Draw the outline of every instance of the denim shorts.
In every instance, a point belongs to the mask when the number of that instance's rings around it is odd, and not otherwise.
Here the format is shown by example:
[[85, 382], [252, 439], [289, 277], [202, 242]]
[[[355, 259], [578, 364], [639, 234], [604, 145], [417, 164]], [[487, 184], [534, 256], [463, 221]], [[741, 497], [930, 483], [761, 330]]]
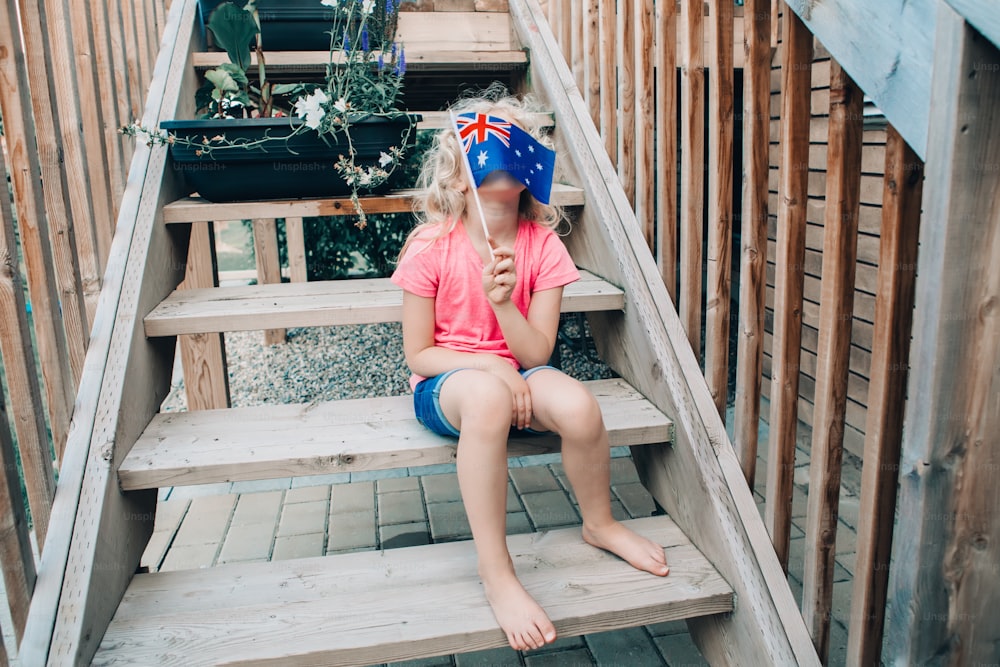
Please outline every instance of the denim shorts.
[[[416, 416], [419, 422], [427, 428], [436, 433], [445, 436], [457, 437], [461, 434], [446, 418], [440, 404], [440, 394], [442, 385], [447, 378], [458, 371], [467, 369], [459, 368], [425, 379], [418, 383], [414, 391], [414, 407]], [[558, 370], [551, 366], [544, 365], [518, 371], [525, 380], [531, 375], [539, 370], [548, 369]], [[538, 435], [544, 433], [533, 429], [527, 428], [520, 430], [512, 427], [513, 432], [532, 434]]]

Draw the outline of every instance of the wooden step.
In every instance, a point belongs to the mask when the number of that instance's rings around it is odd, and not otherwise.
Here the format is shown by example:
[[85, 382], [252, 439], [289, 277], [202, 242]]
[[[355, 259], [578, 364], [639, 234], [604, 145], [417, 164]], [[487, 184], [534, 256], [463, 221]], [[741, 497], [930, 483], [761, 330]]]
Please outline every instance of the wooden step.
[[[386, 278], [273, 284], [176, 290], [145, 317], [145, 332], [148, 337], [298, 327], [311, 327], [400, 321], [402, 312], [402, 290]], [[624, 294], [620, 289], [586, 271], [581, 271], [581, 279], [565, 287], [562, 302], [562, 312], [584, 312], [622, 310], [624, 303]]]
[[[261, 200], [225, 203], [213, 203], [198, 197], [186, 197], [167, 204], [163, 208], [164, 222], [168, 224], [198, 222], [280, 218], [355, 215], [355, 210], [349, 197], [282, 200]], [[422, 193], [417, 189], [399, 189], [380, 196], [367, 196], [359, 198], [366, 214], [387, 213], [412, 213], [416, 198]], [[582, 189], [569, 185], [554, 183], [552, 187], [551, 203], [564, 207], [584, 205], [585, 195]]]
[[[456, 440], [432, 434], [415, 420], [411, 395], [304, 404], [266, 405], [251, 407], [158, 414], [154, 417], [118, 469], [120, 485], [125, 490], [395, 468], [451, 463], [455, 460]], [[611, 446], [640, 445], [671, 442], [673, 423], [622, 379], [611, 379], [587, 382], [601, 406]], [[509, 457], [546, 453], [559, 450], [559, 438], [553, 435], [513, 437], [508, 444]]]
[[[509, 14], [500, 12], [404, 12], [399, 16], [398, 37], [405, 50], [408, 70], [467, 68], [524, 68], [527, 61], [527, 54], [515, 40]], [[313, 72], [324, 73], [331, 60], [329, 51], [265, 51], [264, 57], [269, 73]], [[193, 53], [194, 68], [201, 70], [215, 67], [229, 61], [228, 55], [221, 51]], [[333, 63], [342, 62], [343, 53], [334, 53]], [[256, 53], [252, 58], [252, 69], [256, 66]]]
[[[225, 565], [206, 569], [135, 575], [102, 641], [93, 664], [215, 665], [220, 664], [369, 665], [506, 646], [507, 642], [491, 613], [478, 578], [473, 542], [467, 541], [274, 562]], [[509, 549], [522, 583], [548, 613], [561, 638], [732, 611], [732, 589], [668, 516], [658, 516], [624, 522], [634, 530], [663, 546], [672, 572], [665, 578], [655, 577], [583, 542], [578, 527], [508, 537]]]

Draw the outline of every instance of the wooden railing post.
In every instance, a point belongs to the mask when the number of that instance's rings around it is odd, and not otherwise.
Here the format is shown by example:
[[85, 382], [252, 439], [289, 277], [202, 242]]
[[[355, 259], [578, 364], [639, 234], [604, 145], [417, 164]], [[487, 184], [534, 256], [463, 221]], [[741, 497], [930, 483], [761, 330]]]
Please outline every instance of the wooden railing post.
[[732, 233], [734, 83], [733, 62], [733, 0], [710, 0], [710, 10], [708, 67], [709, 71], [709, 135], [708, 226], [709, 234], [707, 255], [705, 376], [716, 407], [724, 421], [728, 395], [728, 370], [731, 288], [731, 255]]
[[927, 146], [927, 176], [923, 196], [924, 221], [921, 226], [905, 426], [900, 464], [897, 528], [893, 544], [883, 661], [887, 664], [988, 664], [996, 662], [1000, 635], [1000, 575], [1000, 483], [1000, 411], [997, 407], [1000, 382], [1000, 188], [1000, 48], [975, 31], [947, 2], [938, 5], [932, 89], [933, 101]]
[[704, 199], [703, 189], [705, 168], [704, 147], [704, 96], [703, 41], [704, 6], [702, 0], [681, 0], [680, 24], [686, 33], [682, 41], [681, 76], [681, 171], [680, 256], [681, 273], [680, 282], [679, 313], [696, 358], [700, 358], [702, 294]]
[[[29, 93], [29, 75], [23, 55], [20, 31], [16, 30], [17, 0], [8, 0], [0, 5], [0, 43], [10, 46], [0, 53], [0, 68], [6, 88], [0, 98], [6, 143], [11, 163], [9, 167], [19, 228], [19, 235], [25, 264], [40, 366], [46, 395], [50, 428], [58, 456], [66, 440], [75, 391], [66, 331], [62, 323], [55, 265], [41, 183], [38, 177], [41, 169], [38, 152], [35, 148], [37, 131]], [[66, 307], [73, 308], [74, 299], [69, 298]]]
[[656, 138], [654, 132], [654, 73], [650, 54], [653, 50], [654, 31], [653, 22], [653, 0], [633, 0], [633, 31], [634, 103], [633, 107], [634, 125], [634, 184], [633, 207], [647, 244], [652, 252], [655, 241], [655, 179], [654, 146]]
[[769, 163], [769, 120], [771, 57], [770, 46], [771, 22], [771, 0], [747, 0], [744, 10], [746, 60], [744, 69], [743, 184], [741, 234], [740, 305], [734, 414], [734, 444], [749, 486], [754, 487], [756, 472], [763, 359], [764, 323], [765, 318]]
[[817, 351], [818, 363], [814, 404], [803, 582], [803, 615], [821, 659], [825, 661], [828, 655], [843, 442], [854, 301], [859, 216], [863, 119], [863, 94], [835, 61], [831, 67], [830, 107], [819, 342]]
[[656, 194], [657, 200], [656, 221], [656, 258], [658, 267], [670, 298], [675, 304], [677, 297], [676, 273], [677, 267], [677, 144], [676, 23], [676, 5], [672, 0], [657, 0], [655, 20], [655, 50], [656, 72], [655, 87], [656, 105]]
[[617, 64], [617, 116], [616, 123], [618, 130], [617, 157], [616, 162], [618, 175], [629, 201], [634, 207], [635, 193], [635, 70], [634, 48], [635, 42], [632, 5], [641, 0], [619, 0], [616, 27], [615, 50], [615, 60]]
[[788, 565], [794, 461], [796, 442], [802, 303], [808, 182], [808, 162], [813, 35], [793, 12], [785, 12], [782, 69], [781, 151], [775, 287], [772, 380], [765, 520], [779, 560], [787, 571]]
[[853, 576], [847, 655], [848, 664], [857, 666], [877, 664], [881, 653], [891, 549], [896, 502], [913, 310], [923, 181], [923, 163], [891, 125], [887, 137], [878, 281], [866, 427], [855, 566]]

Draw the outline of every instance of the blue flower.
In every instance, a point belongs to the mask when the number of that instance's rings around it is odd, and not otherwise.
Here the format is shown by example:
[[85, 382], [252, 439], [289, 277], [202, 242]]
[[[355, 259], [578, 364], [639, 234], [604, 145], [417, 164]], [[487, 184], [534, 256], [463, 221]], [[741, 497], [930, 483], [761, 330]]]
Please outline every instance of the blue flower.
[[350, 43], [347, 30], [345, 29], [343, 37], [343, 48], [345, 52], [349, 52], [351, 47], [350, 48]]
[[369, 35], [367, 27], [364, 27], [362, 31], [361, 37], [362, 49], [366, 53], [370, 51], [369, 39]]

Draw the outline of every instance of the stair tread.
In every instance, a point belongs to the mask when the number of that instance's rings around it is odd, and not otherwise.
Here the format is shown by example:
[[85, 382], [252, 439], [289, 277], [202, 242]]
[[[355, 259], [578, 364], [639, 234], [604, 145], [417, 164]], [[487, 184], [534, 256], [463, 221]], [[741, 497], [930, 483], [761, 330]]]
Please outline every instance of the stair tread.
[[[135, 575], [101, 643], [94, 664], [315, 664], [364, 665], [506, 646], [506, 640], [493, 617], [477, 575], [473, 542], [466, 541], [272, 562], [224, 565], [213, 568]], [[659, 516], [625, 521], [632, 529], [665, 547], [671, 574], [659, 579], [581, 541], [579, 527], [508, 536], [508, 545], [521, 581], [547, 612], [562, 637], [726, 612], [733, 609], [732, 588], [668, 516]]]
[[[407, 69], [421, 69], [433, 67], [503, 65], [522, 66], [529, 60], [525, 50], [493, 46], [486, 44], [478, 48], [462, 50], [458, 49], [436, 48], [430, 45], [420, 45], [408, 47], [406, 51]], [[329, 53], [325, 51], [265, 51], [265, 62], [269, 71], [279, 69], [283, 71], [310, 72], [324, 72], [330, 61]], [[195, 68], [199, 70], [211, 69], [229, 61], [228, 53], [213, 51], [201, 51], [192, 54], [192, 61]], [[255, 69], [257, 61], [256, 53], [251, 53], [251, 67]]]
[[[160, 413], [153, 418], [118, 469], [119, 481], [124, 490], [404, 467], [451, 463], [455, 460], [455, 440], [434, 434], [415, 421], [411, 395], [301, 404], [286, 404], [188, 412]], [[673, 436], [671, 420], [620, 378], [586, 382], [599, 401], [610, 438], [610, 446], [639, 445], [670, 442]], [[556, 435], [512, 436], [508, 448], [509, 457], [558, 451], [560, 441]]]
[[[402, 291], [387, 278], [283, 283], [182, 290], [176, 290], [145, 317], [145, 334], [151, 337], [275, 328], [322, 326], [401, 321]], [[581, 279], [565, 287], [562, 302], [562, 312], [588, 312], [606, 310], [621, 310], [624, 304], [624, 294], [620, 289], [585, 271], [581, 271]]]
[[[216, 203], [197, 197], [186, 197], [164, 205], [163, 211], [164, 222], [168, 224], [213, 221], [272, 218], [354, 215], [354, 207], [349, 197], [282, 200], [262, 200]], [[418, 189], [397, 189], [382, 195], [360, 197], [363, 208], [367, 214], [412, 212], [414, 201], [423, 192]], [[583, 206], [586, 195], [581, 188], [553, 182], [551, 203], [560, 206]]]

